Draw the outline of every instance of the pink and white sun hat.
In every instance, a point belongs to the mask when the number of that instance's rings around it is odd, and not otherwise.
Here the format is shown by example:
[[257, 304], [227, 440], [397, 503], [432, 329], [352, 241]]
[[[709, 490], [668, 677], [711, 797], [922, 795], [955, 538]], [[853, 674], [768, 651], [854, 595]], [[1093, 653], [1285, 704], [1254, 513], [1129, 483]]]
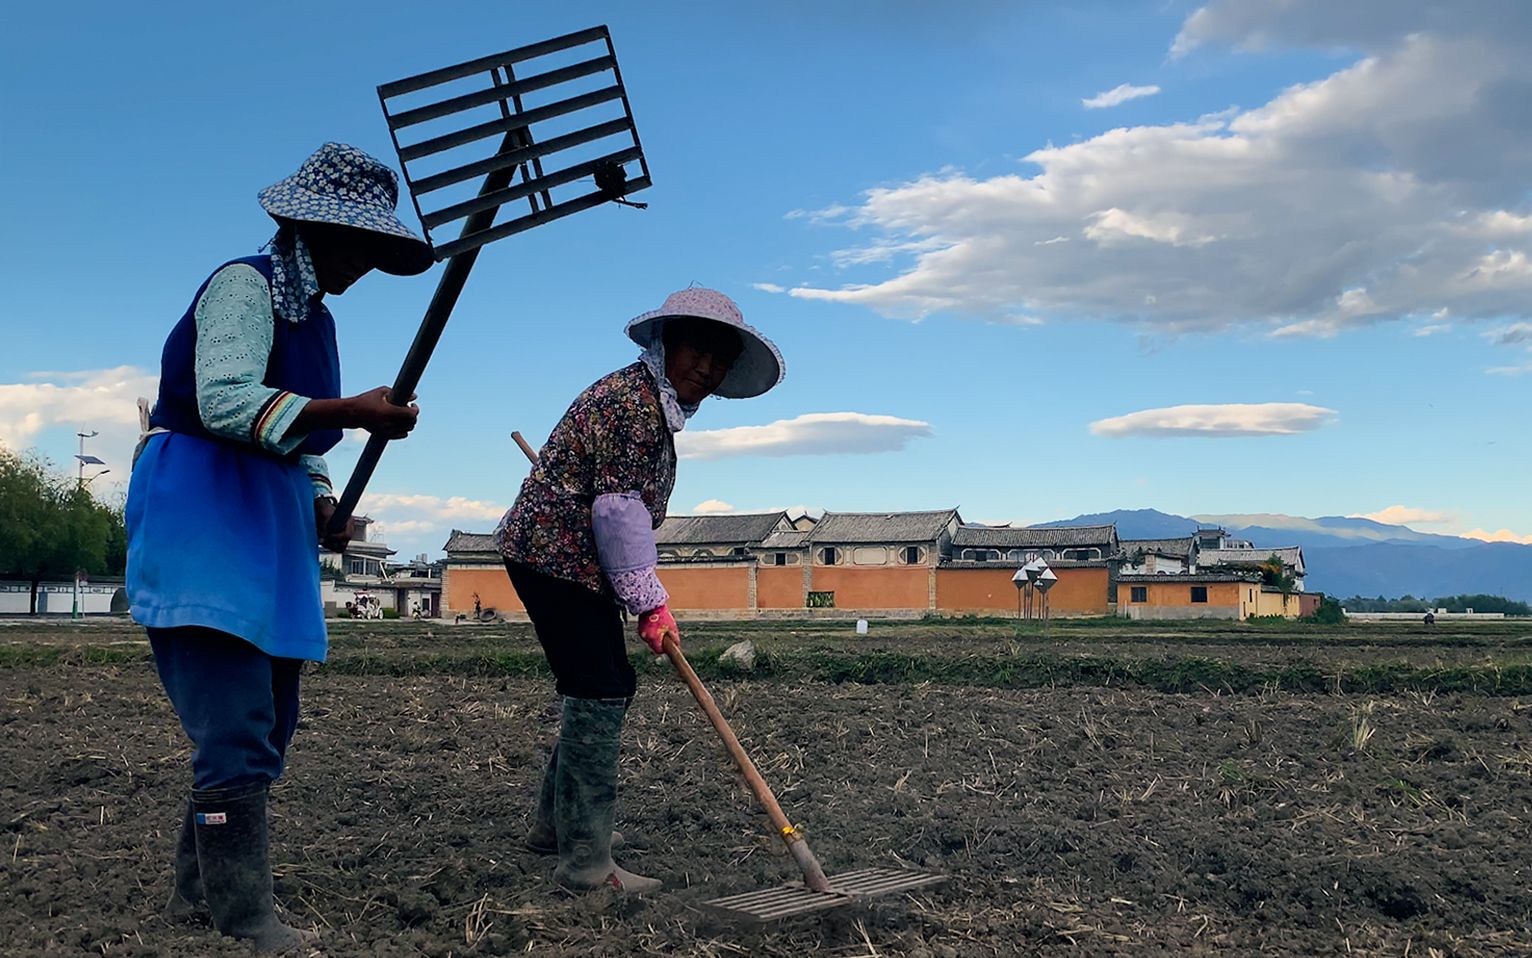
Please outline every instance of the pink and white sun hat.
[[691, 317], [712, 321], [736, 329], [744, 348], [714, 395], [729, 398], [750, 398], [766, 393], [785, 377], [785, 364], [777, 347], [763, 335], [745, 322], [738, 306], [728, 296], [714, 290], [696, 286], [670, 294], [660, 309], [642, 313], [627, 323], [626, 334], [643, 349], [662, 335], [665, 323], [672, 318]]

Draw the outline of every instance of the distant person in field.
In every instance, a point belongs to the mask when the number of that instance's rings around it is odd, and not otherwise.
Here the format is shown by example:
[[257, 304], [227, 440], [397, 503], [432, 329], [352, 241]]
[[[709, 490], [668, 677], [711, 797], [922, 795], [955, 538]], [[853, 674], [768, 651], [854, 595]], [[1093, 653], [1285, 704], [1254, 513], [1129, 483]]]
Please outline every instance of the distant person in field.
[[627, 334], [642, 350], [639, 360], [600, 379], [580, 394], [557, 424], [512, 507], [495, 530], [512, 585], [525, 606], [564, 698], [560, 736], [548, 763], [527, 844], [536, 851], [559, 854], [554, 878], [565, 887], [586, 890], [608, 886], [635, 893], [657, 889], [661, 882], [620, 869], [612, 860], [620, 733], [637, 682], [625, 649], [621, 611], [637, 616], [637, 635], [659, 656], [666, 636], [679, 642], [679, 631], [656, 571], [657, 553], [653, 531], [663, 522], [675, 480], [676, 456], [673, 438], [709, 395], [743, 399], [765, 393], [783, 379], [784, 365], [776, 346], [745, 323], [736, 303], [712, 289], [691, 288], [672, 294], [660, 309], [640, 315], [626, 325]]
[[274, 913], [267, 829], [267, 789], [283, 770], [285, 753], [299, 718], [299, 673], [305, 660], [323, 661], [327, 651], [316, 547], [343, 553], [353, 530], [326, 533], [336, 505], [323, 456], [352, 427], [397, 440], [414, 428], [419, 409], [387, 402], [387, 387], [342, 399], [334, 322], [322, 299], [342, 293], [372, 269], [407, 276], [428, 270], [434, 255], [394, 214], [398, 189], [393, 171], [356, 148], [330, 143], [311, 155], [295, 174], [259, 193], [260, 204], [278, 223], [268, 254], [230, 260], [203, 282], [164, 346], [158, 399], [134, 465], [126, 507], [128, 539], [127, 584], [133, 617], [147, 628], [159, 677], [194, 747], [193, 781], [175, 856], [175, 883], [167, 911], [178, 917], [197, 914], [205, 902], [215, 928], [269, 953], [301, 947], [309, 936], [281, 923]]

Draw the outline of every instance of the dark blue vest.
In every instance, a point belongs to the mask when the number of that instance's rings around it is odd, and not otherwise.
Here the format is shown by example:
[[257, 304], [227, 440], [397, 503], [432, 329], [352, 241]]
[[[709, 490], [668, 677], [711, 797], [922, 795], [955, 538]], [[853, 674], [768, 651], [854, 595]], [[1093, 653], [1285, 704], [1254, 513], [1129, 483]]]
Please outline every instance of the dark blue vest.
[[[340, 371], [333, 316], [321, 302], [314, 302], [305, 321], [296, 323], [274, 315], [273, 346], [262, 384], [316, 400], [340, 397]], [[194, 295], [190, 306], [170, 334], [163, 349], [158, 398], [150, 420], [151, 426], [217, 441], [231, 441], [207, 431], [201, 420], [197, 402], [195, 375], [196, 326], [195, 307], [212, 279], [209, 275]], [[340, 430], [312, 431], [288, 459], [304, 454], [323, 455], [344, 437]], [[270, 285], [272, 278], [271, 256], [264, 255], [235, 259], [223, 265], [246, 264], [258, 270]]]

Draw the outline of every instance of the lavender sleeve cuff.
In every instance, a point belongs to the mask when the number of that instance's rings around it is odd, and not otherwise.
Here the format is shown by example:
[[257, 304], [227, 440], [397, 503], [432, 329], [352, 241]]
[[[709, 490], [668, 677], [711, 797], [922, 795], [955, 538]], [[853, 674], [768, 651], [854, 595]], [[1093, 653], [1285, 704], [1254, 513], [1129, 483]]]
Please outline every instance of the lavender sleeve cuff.
[[592, 507], [592, 522], [599, 563], [617, 595], [629, 612], [639, 614], [666, 603], [668, 597], [656, 574], [657, 556], [651, 515], [636, 492], [597, 495]]

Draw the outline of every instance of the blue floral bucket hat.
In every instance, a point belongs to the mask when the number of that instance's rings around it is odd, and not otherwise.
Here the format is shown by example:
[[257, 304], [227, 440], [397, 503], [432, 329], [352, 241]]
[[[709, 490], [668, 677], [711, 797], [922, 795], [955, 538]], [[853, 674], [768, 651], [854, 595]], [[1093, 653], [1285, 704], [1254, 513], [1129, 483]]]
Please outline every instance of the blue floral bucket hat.
[[762, 334], [746, 323], [738, 306], [724, 293], [701, 287], [694, 287], [672, 293], [658, 310], [649, 311], [632, 319], [626, 326], [627, 336], [644, 349], [662, 335], [665, 324], [671, 319], [685, 317], [705, 319], [730, 327], [739, 334], [743, 349], [714, 395], [727, 398], [751, 398], [765, 393], [781, 382], [785, 374], [785, 364], [778, 348]]
[[398, 182], [394, 171], [372, 156], [352, 146], [329, 141], [308, 157], [295, 173], [257, 194], [262, 207], [276, 220], [333, 224], [369, 232], [375, 244], [376, 267], [389, 274], [414, 275], [427, 271], [436, 261], [431, 246], [407, 227], [395, 214], [398, 198]]

